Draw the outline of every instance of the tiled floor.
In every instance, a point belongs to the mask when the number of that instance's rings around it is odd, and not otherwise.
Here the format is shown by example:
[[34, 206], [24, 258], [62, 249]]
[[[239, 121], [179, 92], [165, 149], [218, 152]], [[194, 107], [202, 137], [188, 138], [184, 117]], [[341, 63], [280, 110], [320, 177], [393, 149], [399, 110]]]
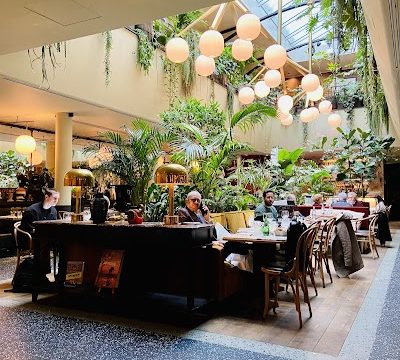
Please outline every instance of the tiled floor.
[[[397, 254], [397, 243], [400, 238], [400, 231], [395, 229], [392, 233], [395, 240], [392, 248], [378, 248], [380, 255], [380, 259], [372, 259], [371, 254], [363, 255], [364, 265], [363, 269], [347, 278], [339, 279], [333, 271], [333, 284], [326, 278], [326, 289], [322, 288], [321, 281], [317, 278], [318, 294], [316, 298], [313, 288], [309, 287], [313, 314], [313, 318], [308, 318], [308, 310], [307, 306], [302, 305], [303, 320], [303, 328], [299, 331], [297, 314], [293, 303], [284, 301], [291, 298], [290, 294], [280, 293], [281, 301], [276, 315], [270, 314], [267, 320], [263, 321], [257, 312], [247, 312], [237, 307], [238, 313], [246, 315], [240, 316], [232, 316], [232, 311], [229, 309], [193, 328], [139, 321], [135, 319], [54, 307], [44, 303], [32, 304], [30, 294], [3, 293], [1, 289], [9, 287], [9, 282], [5, 281], [0, 282], [0, 316], [4, 320], [13, 311], [19, 314], [19, 320], [20, 326], [24, 326], [24, 318], [23, 314], [28, 313], [65, 317], [83, 320], [78, 327], [92, 321], [98, 322], [100, 328], [109, 324], [166, 334], [171, 334], [194, 340], [199, 339], [208, 343], [221, 344], [238, 347], [242, 350], [264, 345], [269, 349], [270, 343], [308, 352], [298, 353], [293, 349], [292, 358], [302, 358], [301, 354], [308, 354], [306, 358], [312, 358], [309, 352], [317, 353], [316, 358], [320, 359], [325, 358], [338, 357], [341, 353], [342, 348], [364, 301], [380, 266], [389, 253], [392, 257]], [[280, 347], [271, 349], [270, 353], [276, 354]], [[12, 262], [8, 261], [6, 268], [11, 268]], [[243, 357], [250, 358], [248, 354], [242, 353]], [[241, 306], [239, 301], [235, 306]], [[215, 359], [220, 355], [214, 354]], [[45, 318], [50, 322], [54, 320]]]

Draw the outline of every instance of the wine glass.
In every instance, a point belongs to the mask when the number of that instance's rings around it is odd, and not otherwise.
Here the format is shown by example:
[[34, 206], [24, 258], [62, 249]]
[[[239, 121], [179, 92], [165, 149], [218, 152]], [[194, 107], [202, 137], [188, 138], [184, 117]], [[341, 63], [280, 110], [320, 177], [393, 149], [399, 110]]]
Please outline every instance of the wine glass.
[[289, 219], [289, 211], [287, 210], [282, 210], [281, 213], [282, 220], [286, 220]]

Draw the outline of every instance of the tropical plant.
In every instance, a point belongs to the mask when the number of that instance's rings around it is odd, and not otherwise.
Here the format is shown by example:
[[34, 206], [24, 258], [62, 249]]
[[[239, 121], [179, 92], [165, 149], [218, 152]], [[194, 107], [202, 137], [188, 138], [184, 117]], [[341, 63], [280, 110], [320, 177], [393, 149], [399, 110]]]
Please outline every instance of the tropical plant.
[[135, 119], [129, 128], [125, 126], [125, 137], [119, 133], [108, 131], [99, 134], [100, 138], [106, 145], [92, 144], [83, 149], [88, 154], [97, 155], [104, 147], [111, 156], [104, 158], [96, 169], [97, 172], [104, 173], [111, 173], [117, 176], [126, 184], [132, 186], [132, 203], [135, 205], [142, 204], [146, 204], [147, 198], [147, 189], [152, 178], [155, 167], [160, 156], [163, 154], [162, 149], [163, 144], [169, 141], [169, 136], [161, 128], [151, 127], [145, 120]]
[[10, 150], [6, 152], [0, 152], [0, 188], [14, 188], [18, 187], [17, 175], [21, 174], [25, 174], [29, 167], [29, 164], [26, 158], [17, 155], [14, 151]]
[[137, 59], [136, 57], [137, 66], [147, 75], [152, 64], [152, 60], [154, 55], [154, 48], [152, 43], [149, 39], [149, 36], [143, 30], [139, 28], [136, 28], [131, 31], [138, 36]]

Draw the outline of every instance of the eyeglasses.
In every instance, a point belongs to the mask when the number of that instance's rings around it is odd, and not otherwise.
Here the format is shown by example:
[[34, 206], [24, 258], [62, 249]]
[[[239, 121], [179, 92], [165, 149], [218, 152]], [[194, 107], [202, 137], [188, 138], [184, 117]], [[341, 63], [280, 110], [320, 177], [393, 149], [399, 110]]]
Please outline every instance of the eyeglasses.
[[201, 199], [195, 198], [191, 198], [193, 199], [188, 199], [193, 202], [197, 202], [200, 203], [201, 201]]

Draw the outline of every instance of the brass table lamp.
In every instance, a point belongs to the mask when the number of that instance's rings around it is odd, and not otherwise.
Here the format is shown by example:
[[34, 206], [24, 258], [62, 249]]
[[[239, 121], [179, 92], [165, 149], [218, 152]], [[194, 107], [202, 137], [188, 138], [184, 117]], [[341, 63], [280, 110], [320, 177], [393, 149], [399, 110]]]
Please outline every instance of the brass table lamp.
[[79, 219], [79, 215], [81, 212], [81, 187], [93, 187], [95, 184], [95, 179], [93, 174], [91, 171], [84, 169], [72, 169], [66, 173], [64, 177], [64, 186], [76, 186], [76, 191], [75, 218]]
[[161, 185], [168, 185], [169, 189], [169, 209], [168, 214], [164, 218], [164, 224], [169, 225], [179, 224], [179, 217], [176, 215], [174, 215], [174, 185], [188, 185], [188, 174], [185, 168], [181, 165], [168, 163], [162, 165], [156, 170], [155, 175], [155, 183]]

